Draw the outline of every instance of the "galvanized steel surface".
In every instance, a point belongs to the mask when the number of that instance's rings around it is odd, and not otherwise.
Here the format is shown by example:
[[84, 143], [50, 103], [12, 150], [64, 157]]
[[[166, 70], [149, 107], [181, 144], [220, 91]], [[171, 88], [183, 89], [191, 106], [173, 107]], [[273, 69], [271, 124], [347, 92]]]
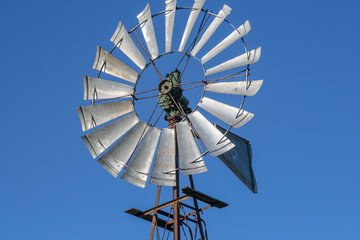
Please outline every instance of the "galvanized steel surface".
[[139, 14], [137, 16], [143, 35], [148, 48], [152, 58], [153, 59], [157, 58], [159, 54], [157, 42], [152, 19], [149, 2], [143, 11]]
[[170, 52], [171, 50], [173, 33], [175, 17], [177, 0], [166, 0], [165, 2], [166, 6], [165, 11], [166, 9], [165, 16], [165, 52]]
[[199, 151], [198, 147], [196, 143], [188, 122], [186, 121], [182, 122], [176, 123], [177, 138], [179, 157], [181, 172], [184, 175], [194, 174], [201, 173], [207, 171], [207, 169]]
[[98, 46], [97, 48], [97, 52], [93, 68], [111, 75], [125, 80], [134, 83], [136, 82], [138, 77], [138, 73], [116, 58], [107, 52], [105, 50]]
[[198, 105], [200, 107], [224, 122], [232, 126], [233, 127], [237, 128], [242, 126], [252, 119], [252, 117], [255, 115], [253, 114], [241, 109], [240, 113], [238, 108], [222, 103], [206, 97], [203, 97], [203, 98]]
[[111, 120], [118, 117], [128, 113], [134, 111], [134, 107], [131, 100], [127, 100], [125, 101], [108, 103], [79, 107], [77, 108], [78, 112], [80, 118], [83, 131], [85, 131], [93, 128]]
[[241, 55], [225, 62], [207, 70], [206, 71], [205, 75], [208, 76], [216, 73], [243, 66], [250, 64], [256, 63], [259, 59], [261, 54], [261, 47], [257, 47], [259, 48], [252, 50], [249, 52]]
[[188, 19], [187, 24], [184, 31], [178, 51], [183, 51], [189, 36], [190, 36], [190, 34], [198, 16], [206, 0], [195, 0], [190, 14]]
[[195, 56], [205, 44], [217, 29], [226, 17], [231, 12], [231, 8], [225, 4], [224, 5], [222, 9], [221, 9], [212, 22], [206, 30], [200, 39], [191, 52], [192, 55]]
[[126, 30], [122, 22], [119, 22], [119, 23], [112, 37], [111, 38], [111, 42], [112, 42], [126, 55], [141, 69], [145, 68], [146, 62], [146, 61], [135, 44]]
[[234, 144], [230, 140], [223, 136], [223, 134], [213, 125], [198, 111], [195, 111], [188, 116], [190, 120], [197, 132], [200, 136], [202, 141], [206, 147], [209, 152], [211, 156], [217, 156], [226, 152], [233, 148]]
[[140, 145], [134, 154], [128, 166], [125, 170], [121, 177], [122, 179], [139, 187], [144, 188], [149, 174], [150, 174], [150, 170], [151, 166], [158, 142], [160, 136], [161, 130], [154, 127], [150, 127], [150, 128]]
[[124, 166], [131, 156], [136, 147], [137, 143], [141, 141], [141, 140], [149, 129], [148, 126], [146, 129], [146, 123], [141, 121], [116, 143], [115, 143], [113, 147], [98, 159], [98, 163], [99, 163], [111, 174], [116, 178]]
[[236, 41], [247, 34], [251, 29], [251, 27], [249, 21], [246, 21], [245, 23], [236, 29], [228, 36], [221, 42], [217, 45], [205, 55], [201, 58], [202, 65], [208, 61], [224, 50]]
[[240, 95], [249, 96], [254, 96], [258, 91], [262, 85], [263, 81], [264, 80], [254, 80], [252, 81], [247, 81], [249, 82], [244, 81], [230, 82], [223, 82], [213, 83], [206, 85], [205, 84], [204, 91], [205, 91], [228, 94]]
[[169, 186], [176, 186], [176, 175], [175, 156], [176, 148], [175, 143], [175, 128], [166, 128], [162, 130], [162, 133], [157, 151], [156, 157], [153, 168], [152, 175], [150, 179], [150, 183], [158, 185]]
[[90, 133], [82, 137], [83, 140], [87, 146], [91, 153], [94, 158], [95, 158], [104, 151], [118, 139], [136, 124], [139, 120], [135, 112], [132, 113], [121, 118], [109, 124]]
[[84, 100], [101, 99], [105, 99], [112, 98], [121, 97], [125, 96], [129, 98], [134, 91], [134, 87], [130, 85], [120, 83], [87, 76], [83, 76], [84, 90]]

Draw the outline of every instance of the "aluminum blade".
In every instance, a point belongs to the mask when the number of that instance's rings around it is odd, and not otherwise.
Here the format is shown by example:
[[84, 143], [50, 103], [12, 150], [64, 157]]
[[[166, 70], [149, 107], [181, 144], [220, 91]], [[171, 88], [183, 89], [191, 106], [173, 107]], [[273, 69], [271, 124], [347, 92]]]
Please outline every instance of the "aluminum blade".
[[121, 177], [122, 179], [139, 187], [144, 188], [148, 177], [151, 166], [158, 142], [160, 136], [161, 130], [151, 126], [148, 132], [141, 143], [139, 147], [136, 151], [124, 173], [123, 173]]
[[244, 110], [240, 110], [240, 112], [239, 113], [239, 109], [234, 107], [214, 100], [206, 97], [203, 97], [203, 98], [198, 105], [200, 107], [224, 122], [236, 128], [240, 127], [247, 123], [247, 122], [251, 120], [254, 115], [254, 114], [248, 112]]
[[194, 3], [188, 19], [187, 24], [184, 31], [179, 48], [179, 51], [183, 51], [187, 41], [195, 23], [198, 16], [206, 0], [194, 0]]
[[185, 175], [201, 173], [207, 171], [207, 169], [202, 158], [195, 140], [187, 121], [176, 123], [176, 130], [178, 146], [180, 166], [182, 175]]
[[209, 152], [211, 156], [217, 156], [223, 154], [231, 149], [235, 146], [229, 139], [225, 137], [223, 139], [223, 134], [213, 125], [198, 111], [195, 111], [189, 115], [189, 119], [200, 136], [205, 146]]
[[191, 53], [195, 57], [198, 52], [205, 44], [217, 29], [226, 17], [231, 12], [231, 8], [225, 4], [224, 3], [223, 10], [222, 8], [209, 26], [204, 33], [197, 44], [196, 45], [191, 52]]
[[176, 176], [175, 153], [176, 149], [175, 142], [175, 129], [165, 128], [167, 129], [163, 129], [159, 144], [151, 178], [150, 179], [150, 183], [158, 185], [171, 186], [176, 186]]
[[148, 3], [145, 8], [137, 17], [139, 21], [144, 38], [152, 58], [153, 59], [157, 58], [159, 54], [155, 33], [149, 3]]
[[111, 75], [125, 80], [134, 83], [137, 81], [138, 76], [137, 72], [132, 69], [110, 54], [100, 47], [98, 45], [97, 50], [97, 52], [95, 61], [93, 67], [95, 69], [106, 73]]
[[134, 90], [133, 86], [116, 82], [85, 76], [83, 76], [84, 90], [84, 100], [100, 99], [104, 99], [122, 97], [132, 97], [130, 96], [134, 91]]
[[259, 59], [261, 54], [261, 47], [260, 47], [256, 49], [249, 52], [248, 51], [249, 56], [249, 60], [246, 53], [243, 54], [228, 61], [218, 65], [210, 69], [206, 70], [205, 76], [206, 74], [206, 76], [231, 69], [238, 67], [244, 66], [250, 64], [256, 63]]
[[141, 69], [143, 69], [144, 68], [146, 64], [146, 60], [145, 59], [140, 52], [131, 38], [124, 26], [120, 21], [115, 32], [111, 38], [111, 42], [112, 42], [126, 55]]
[[77, 108], [78, 112], [80, 118], [83, 131], [85, 131], [100, 125], [113, 119], [123, 115], [132, 111], [134, 111], [134, 107], [131, 99], [126, 101], [118, 102], [114, 102], [110, 103], [94, 105], [79, 107]]
[[175, 16], [177, 0], [166, 0], [165, 2], [166, 6], [165, 11], [166, 9], [165, 16], [165, 52], [171, 52], [172, 40], [174, 25]]
[[108, 148], [111, 145], [124, 134], [136, 124], [139, 120], [135, 112], [132, 113], [121, 118], [101, 128], [82, 137], [83, 140], [92, 154], [93, 158], [95, 158]]
[[124, 166], [131, 156], [132, 152], [135, 150], [137, 143], [141, 141], [142, 137], [145, 135], [149, 128], [146, 128], [146, 123], [140, 122], [132, 129], [111, 148], [102, 156], [97, 160], [107, 171], [115, 177], [117, 177], [120, 172]]
[[261, 86], [262, 86], [263, 80], [255, 80], [251, 81], [248, 81], [248, 89], [246, 85], [246, 81], [228, 82], [224, 82], [214, 83], [206, 85], [205, 86], [204, 90], [210, 92], [239, 95], [252, 96], [253, 96], [257, 93]]
[[221, 42], [211, 50], [204, 56], [201, 59], [202, 64], [206, 63], [208, 61], [224, 50], [236, 41], [247, 34], [251, 29], [251, 27], [249, 21], [246, 21], [246, 22], [235, 30], [227, 37]]

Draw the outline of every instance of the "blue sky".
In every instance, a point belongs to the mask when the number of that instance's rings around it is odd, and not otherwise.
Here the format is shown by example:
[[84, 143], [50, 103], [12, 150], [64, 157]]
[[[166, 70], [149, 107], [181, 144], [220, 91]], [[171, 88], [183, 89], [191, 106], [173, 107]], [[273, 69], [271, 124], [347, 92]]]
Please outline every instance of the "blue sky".
[[[261, 60], [252, 67], [253, 79], [264, 79], [264, 84], [257, 95], [246, 101], [245, 109], [256, 114], [248, 124], [232, 132], [250, 140], [253, 148], [253, 166], [258, 184], [258, 194], [252, 194], [226, 167], [219, 159], [208, 156], [204, 159], [209, 171], [195, 176], [196, 188], [230, 204], [226, 209], [209, 209], [204, 215], [210, 239], [359, 239], [359, 195], [357, 190], [359, 162], [358, 150], [360, 145], [358, 99], [359, 79], [358, 62], [360, 35], [358, 26], [360, 5], [358, 1], [264, 1], [206, 1], [204, 8], [218, 13], [224, 3], [233, 8], [227, 19], [237, 26], [249, 19], [252, 29], [245, 39], [250, 49], [262, 46]], [[147, 239], [151, 224], [126, 214], [122, 211], [134, 207], [144, 210], [154, 205], [156, 186], [149, 184], [143, 190], [110, 175], [92, 158], [81, 139], [82, 133], [76, 107], [89, 104], [83, 100], [82, 75], [96, 76], [97, 72], [92, 68], [97, 44], [110, 51], [112, 44], [110, 38], [120, 20], [129, 29], [137, 24], [136, 15], [142, 11], [148, 1], [4, 1], [0, 10], [0, 23], [2, 52], [0, 56], [1, 76], [0, 100], [2, 111], [1, 117], [0, 204], [0, 239]], [[150, 0], [152, 13], [164, 10], [164, 1]], [[159, 24], [155, 26], [159, 42], [163, 41], [163, 26]], [[177, 6], [191, 6], [193, 1], [179, 0]], [[177, 45], [183, 30], [180, 26], [174, 36]], [[195, 79], [198, 73], [195, 62], [189, 75]], [[185, 25], [186, 14], [177, 17], [179, 26]], [[165, 189], [161, 201], [168, 201], [170, 189]], [[166, 69], [168, 62], [163, 60], [158, 66]], [[219, 31], [213, 41], [224, 38]], [[138, 107], [139, 111], [146, 111], [146, 104]], [[195, 93], [186, 97], [193, 99], [199, 98]], [[164, 51], [164, 46], [159, 44], [160, 53]], [[184, 177], [181, 183], [189, 185]], [[151, 71], [146, 74], [151, 78]]]

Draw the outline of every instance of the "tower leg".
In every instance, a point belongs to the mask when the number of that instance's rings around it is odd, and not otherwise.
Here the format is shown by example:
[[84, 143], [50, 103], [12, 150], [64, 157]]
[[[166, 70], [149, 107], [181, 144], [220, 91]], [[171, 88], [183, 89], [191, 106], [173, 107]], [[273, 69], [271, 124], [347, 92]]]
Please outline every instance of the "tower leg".
[[[154, 231], [157, 219], [157, 214], [158, 213], [154, 212], [152, 220], [152, 224], [151, 229], [149, 240], [152, 240], [153, 239]], [[156, 198], [155, 203], [155, 207], [159, 205], [159, 200], [160, 196], [161, 186], [159, 185], [158, 184]]]
[[[174, 206], [173, 204], [174, 215], [174, 219], [173, 232], [174, 240], [180, 240], [180, 210], [178, 202], [175, 202]], [[175, 129], [175, 133], [176, 151], [175, 159], [176, 175], [176, 186], [173, 187], [173, 198], [174, 200], [178, 198], [179, 198], [179, 163], [178, 148], [176, 138], [177, 140], [176, 133], [176, 127]]]
[[[196, 198], [193, 198], [194, 204], [194, 206], [196, 210], [196, 218], [197, 224], [199, 227], [200, 234], [201, 238], [201, 240], [205, 240], [204, 234], [202, 226], [202, 223], [199, 212], [198, 203]], [[194, 182], [193, 179], [192, 175], [189, 175], [190, 184], [191, 188], [195, 190]]]

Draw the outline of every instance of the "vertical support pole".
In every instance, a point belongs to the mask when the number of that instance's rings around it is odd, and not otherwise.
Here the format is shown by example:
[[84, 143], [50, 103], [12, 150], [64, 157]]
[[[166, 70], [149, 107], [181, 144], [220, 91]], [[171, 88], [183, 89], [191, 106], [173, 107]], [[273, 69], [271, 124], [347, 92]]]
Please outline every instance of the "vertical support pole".
[[[196, 218], [197, 224], [199, 227], [200, 234], [201, 238], [201, 240], [205, 240], [204, 234], [202, 226], [202, 224], [199, 212], [198, 203], [196, 198], [193, 198], [194, 204], [194, 206], [196, 210]], [[190, 184], [191, 188], [195, 190], [194, 182], [193, 179], [192, 175], [189, 175]]]
[[[157, 215], [156, 210], [153, 214], [151, 230], [149, 240], [153, 240], [153, 238], [155, 226], [157, 219]], [[155, 203], [155, 207], [159, 205], [159, 200], [160, 196], [161, 186], [159, 185], [158, 184], [156, 198]]]
[[[175, 202], [174, 206], [173, 204], [174, 215], [174, 219], [173, 232], [174, 240], [180, 240], [180, 210], [178, 202]], [[174, 200], [178, 198], [179, 198], [179, 162], [178, 149], [177, 140], [176, 142], [177, 137], [176, 128], [175, 129], [175, 136], [176, 150], [175, 157], [176, 177], [176, 186], [173, 187], [173, 198]], [[170, 126], [170, 121], [169, 124]]]

